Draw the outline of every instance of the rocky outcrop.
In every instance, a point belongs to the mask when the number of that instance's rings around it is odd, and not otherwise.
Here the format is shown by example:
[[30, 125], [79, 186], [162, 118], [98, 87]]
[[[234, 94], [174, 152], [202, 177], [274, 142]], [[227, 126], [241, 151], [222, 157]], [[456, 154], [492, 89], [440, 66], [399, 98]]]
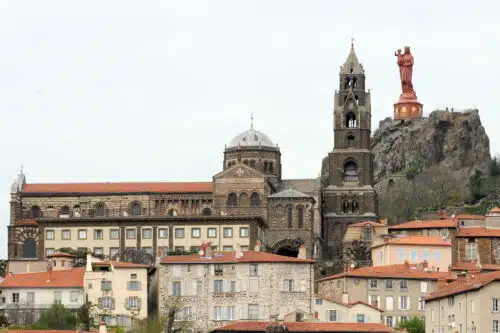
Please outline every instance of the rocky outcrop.
[[378, 129], [374, 132], [372, 140], [372, 149], [374, 156], [374, 178], [376, 183], [384, 180], [393, 175], [403, 175], [409, 172], [418, 172], [431, 166], [440, 165], [444, 166], [461, 179], [468, 182], [475, 170], [485, 171], [491, 158], [490, 154], [489, 139], [481, 122], [477, 108], [461, 112], [439, 111], [433, 111], [428, 117], [419, 119], [400, 121], [395, 121], [390, 118], [381, 121]]

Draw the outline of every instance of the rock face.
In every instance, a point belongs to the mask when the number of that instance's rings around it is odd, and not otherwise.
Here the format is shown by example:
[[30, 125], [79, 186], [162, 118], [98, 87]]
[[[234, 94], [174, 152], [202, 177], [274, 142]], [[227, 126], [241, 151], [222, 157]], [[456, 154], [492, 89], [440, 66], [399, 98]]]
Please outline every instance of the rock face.
[[434, 111], [426, 118], [413, 120], [397, 121], [387, 118], [379, 123], [379, 127], [374, 133], [372, 140], [372, 149], [374, 156], [374, 175], [375, 183], [380, 182], [393, 175], [403, 174], [411, 170], [422, 170], [434, 165], [441, 165], [448, 168], [462, 179], [467, 182], [475, 169], [485, 171], [491, 158], [490, 154], [489, 139], [481, 123], [478, 110], [474, 109], [462, 112]]

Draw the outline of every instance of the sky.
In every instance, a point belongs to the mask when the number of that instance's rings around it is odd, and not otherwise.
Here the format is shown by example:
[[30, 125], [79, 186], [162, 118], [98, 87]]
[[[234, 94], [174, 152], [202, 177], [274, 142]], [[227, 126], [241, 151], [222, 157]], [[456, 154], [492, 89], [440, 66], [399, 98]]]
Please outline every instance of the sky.
[[399, 74], [393, 51], [409, 44], [415, 58], [414, 87], [424, 107], [424, 115], [437, 108], [453, 107], [457, 110], [477, 107], [490, 140], [492, 155], [500, 151], [500, 137], [494, 130], [500, 119], [497, 102], [500, 49], [498, 42], [500, 35], [500, 4], [493, 1], [446, 1], [424, 0], [413, 1], [251, 0], [157, 0], [86, 0], [82, 1], [52, 0], [0, 0], [0, 141], [3, 157], [0, 163], [0, 227], [5, 228], [0, 237], [0, 257], [6, 258], [10, 186], [22, 166], [28, 182], [103, 181], [210, 181], [212, 176], [221, 170], [224, 146], [235, 136], [250, 127], [250, 114], [255, 116], [255, 128], [267, 134], [281, 148], [284, 178], [310, 178], [319, 175], [322, 159], [333, 147], [332, 99], [339, 83], [338, 73], [349, 52], [352, 35], [359, 60], [363, 63], [372, 95], [372, 130], [376, 129], [380, 120], [392, 116], [393, 104], [400, 94]]

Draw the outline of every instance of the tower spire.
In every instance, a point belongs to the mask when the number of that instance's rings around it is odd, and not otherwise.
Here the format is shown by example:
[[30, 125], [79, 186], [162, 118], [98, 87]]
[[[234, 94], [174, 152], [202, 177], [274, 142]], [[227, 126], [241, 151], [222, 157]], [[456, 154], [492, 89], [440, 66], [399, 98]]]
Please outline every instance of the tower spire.
[[359, 61], [356, 54], [354, 47], [354, 36], [352, 33], [351, 38], [351, 48], [348, 56], [345, 62], [341, 67], [340, 74], [364, 74], [364, 69], [362, 65]]
[[251, 124], [251, 129], [255, 128], [254, 127], [254, 117], [252, 112], [251, 114], [251, 118], [250, 116]]

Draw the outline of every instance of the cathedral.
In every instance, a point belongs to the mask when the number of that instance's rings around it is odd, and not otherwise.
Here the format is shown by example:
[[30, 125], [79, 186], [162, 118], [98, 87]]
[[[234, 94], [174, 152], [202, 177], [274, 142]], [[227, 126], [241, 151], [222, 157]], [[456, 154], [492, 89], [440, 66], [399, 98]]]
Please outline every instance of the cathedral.
[[89, 183], [29, 183], [22, 172], [11, 187], [10, 224], [8, 228], [8, 251], [10, 270], [26, 270], [26, 262], [42, 264], [47, 256], [64, 247], [84, 249], [95, 254], [117, 258], [129, 249], [141, 249], [156, 259], [173, 253], [199, 251], [200, 247], [208, 244], [216, 251], [232, 251], [237, 247], [243, 250], [256, 249], [296, 257], [300, 247], [305, 247], [309, 258], [322, 258], [325, 248], [341, 240], [349, 224], [368, 220], [377, 221], [377, 198], [373, 186], [373, 158], [370, 149], [371, 120], [370, 93], [365, 86], [365, 73], [352, 46], [346, 61], [341, 67], [339, 78], [339, 89], [335, 92], [333, 110], [334, 143], [331, 151], [323, 162], [322, 177], [307, 179], [282, 179], [281, 149], [265, 134], [255, 129], [252, 123], [249, 129], [236, 136], [225, 146], [222, 170], [207, 182]]

